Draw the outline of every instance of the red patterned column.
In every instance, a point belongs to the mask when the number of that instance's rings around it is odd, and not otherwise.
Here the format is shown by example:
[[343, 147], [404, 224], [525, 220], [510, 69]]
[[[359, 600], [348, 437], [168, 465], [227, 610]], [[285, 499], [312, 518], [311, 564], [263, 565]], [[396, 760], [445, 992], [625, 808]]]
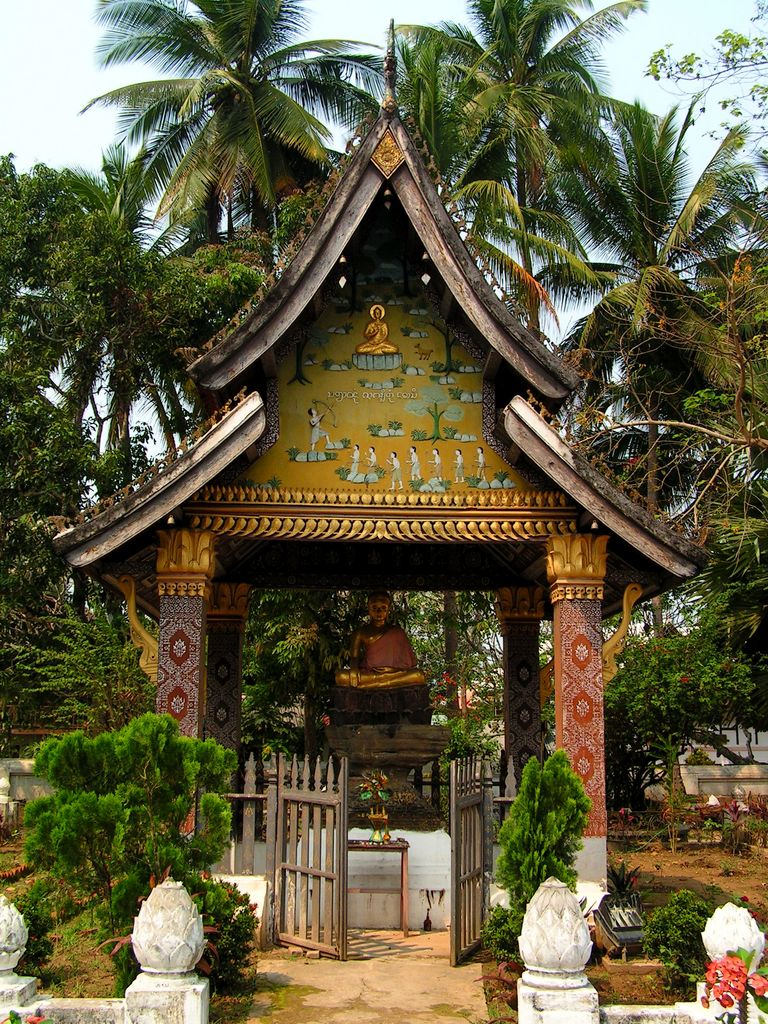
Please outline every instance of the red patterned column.
[[593, 864], [587, 874], [598, 872], [597, 880], [604, 878], [607, 834], [602, 653], [602, 605], [606, 560], [607, 536], [570, 535], [549, 538], [547, 568], [551, 599], [554, 609], [554, 661], [557, 746], [566, 751], [592, 802], [592, 808], [585, 836], [585, 852]]
[[214, 535], [208, 532], [178, 529], [158, 532], [157, 572], [160, 616], [159, 623], [156, 711], [169, 714], [177, 719], [182, 735], [201, 737], [205, 702], [205, 644], [207, 603], [214, 566]]
[[519, 785], [523, 767], [531, 756], [539, 757], [541, 750], [541, 712], [539, 662], [539, 644], [540, 622], [544, 614], [545, 590], [541, 587], [500, 588], [496, 593], [495, 608], [503, 638], [504, 682], [504, 744], [506, 756], [513, 764], [515, 782]]
[[213, 585], [212, 597], [208, 611], [208, 632], [207, 687], [204, 730], [206, 737], [213, 738], [227, 748], [238, 750], [240, 743], [243, 632], [247, 615], [250, 587], [245, 584], [218, 583]]

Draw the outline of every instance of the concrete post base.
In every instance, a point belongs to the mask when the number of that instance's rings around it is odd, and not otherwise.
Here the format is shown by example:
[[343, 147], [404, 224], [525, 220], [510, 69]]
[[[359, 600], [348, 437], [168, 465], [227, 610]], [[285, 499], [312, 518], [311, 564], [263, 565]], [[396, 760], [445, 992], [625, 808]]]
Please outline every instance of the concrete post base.
[[597, 990], [582, 976], [583, 982], [576, 987], [542, 987], [532, 982], [532, 972], [527, 971], [518, 982], [518, 1024], [599, 1024], [600, 1016]]
[[34, 1000], [37, 989], [37, 978], [18, 976], [11, 971], [0, 975], [0, 1014], [4, 1015], [8, 1009], [16, 1009], [29, 1003]]
[[180, 975], [170, 975], [143, 973], [127, 988], [125, 997], [126, 1024], [192, 1024], [207, 1024], [209, 1005], [209, 981], [194, 974]]

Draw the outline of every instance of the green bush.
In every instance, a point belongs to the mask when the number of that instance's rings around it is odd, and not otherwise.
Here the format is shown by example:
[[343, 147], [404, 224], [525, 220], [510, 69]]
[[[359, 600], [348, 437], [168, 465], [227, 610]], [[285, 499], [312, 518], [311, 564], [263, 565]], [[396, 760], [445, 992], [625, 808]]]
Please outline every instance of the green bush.
[[664, 966], [666, 984], [673, 989], [687, 995], [692, 991], [695, 981], [703, 977], [707, 959], [701, 934], [712, 911], [705, 900], [688, 890], [681, 890], [671, 896], [666, 905], [656, 910], [649, 918], [645, 927], [644, 950], [649, 957], [660, 960]]
[[[25, 853], [30, 862], [78, 888], [83, 895], [99, 894], [106, 935], [117, 935], [129, 930], [141, 898], [149, 892], [151, 875], [158, 879], [168, 868], [173, 877], [180, 879], [215, 862], [223, 853], [230, 830], [230, 807], [215, 791], [227, 788], [235, 763], [234, 754], [211, 740], [204, 741], [180, 736], [177, 723], [169, 716], [148, 714], [136, 719], [122, 729], [90, 738], [78, 731], [44, 744], [35, 761], [35, 771], [49, 780], [54, 794], [34, 800], [27, 807]], [[198, 790], [204, 792], [199, 801], [196, 831], [186, 836], [184, 826], [195, 807]]]
[[245, 981], [249, 955], [255, 944], [255, 929], [258, 922], [255, 905], [250, 904], [248, 896], [231, 883], [224, 883], [198, 876], [187, 880], [187, 885], [204, 920], [204, 925], [214, 928], [209, 937], [215, 949], [210, 958], [211, 967], [210, 978], [214, 990], [220, 993], [229, 993], [242, 987]]
[[518, 909], [513, 910], [496, 905], [491, 911], [482, 927], [481, 938], [483, 948], [488, 951], [499, 964], [519, 959], [518, 940], [522, 925], [523, 916]]
[[53, 953], [53, 944], [48, 935], [53, 926], [51, 894], [50, 885], [38, 878], [28, 890], [15, 900], [16, 909], [22, 914], [28, 930], [28, 938], [25, 951], [17, 969], [17, 974], [39, 976], [42, 969]]

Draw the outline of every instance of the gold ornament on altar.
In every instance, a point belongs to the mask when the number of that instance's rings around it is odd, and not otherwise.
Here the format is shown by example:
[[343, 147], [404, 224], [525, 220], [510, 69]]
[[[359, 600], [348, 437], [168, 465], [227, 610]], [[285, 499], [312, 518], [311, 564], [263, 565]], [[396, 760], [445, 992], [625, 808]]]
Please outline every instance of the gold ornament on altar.
[[362, 780], [358, 785], [358, 796], [361, 801], [372, 805], [367, 816], [371, 824], [372, 830], [370, 841], [376, 843], [389, 842], [391, 837], [388, 828], [388, 816], [385, 805], [392, 795], [387, 776], [379, 770], [375, 770], [362, 776]]

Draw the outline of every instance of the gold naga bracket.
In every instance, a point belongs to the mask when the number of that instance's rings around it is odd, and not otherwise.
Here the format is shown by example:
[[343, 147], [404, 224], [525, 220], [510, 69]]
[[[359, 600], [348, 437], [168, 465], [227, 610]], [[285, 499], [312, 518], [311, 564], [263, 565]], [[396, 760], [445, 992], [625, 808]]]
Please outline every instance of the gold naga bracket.
[[638, 583], [631, 583], [624, 589], [622, 618], [618, 627], [611, 637], [604, 643], [602, 651], [603, 681], [605, 686], [613, 678], [618, 670], [616, 659], [623, 649], [634, 606], [643, 592], [643, 587]]
[[[618, 627], [612, 635], [602, 646], [603, 686], [611, 681], [618, 670], [616, 659], [623, 649], [634, 606], [643, 592], [643, 587], [638, 583], [630, 583], [625, 589], [623, 597], [622, 618]], [[546, 703], [554, 688], [554, 661], [550, 660], [540, 671], [540, 700], [542, 708]]]
[[116, 584], [125, 597], [132, 642], [140, 651], [140, 667], [153, 683], [157, 683], [158, 667], [158, 641], [142, 624], [137, 613], [135, 580], [129, 576], [121, 576], [116, 580]]

